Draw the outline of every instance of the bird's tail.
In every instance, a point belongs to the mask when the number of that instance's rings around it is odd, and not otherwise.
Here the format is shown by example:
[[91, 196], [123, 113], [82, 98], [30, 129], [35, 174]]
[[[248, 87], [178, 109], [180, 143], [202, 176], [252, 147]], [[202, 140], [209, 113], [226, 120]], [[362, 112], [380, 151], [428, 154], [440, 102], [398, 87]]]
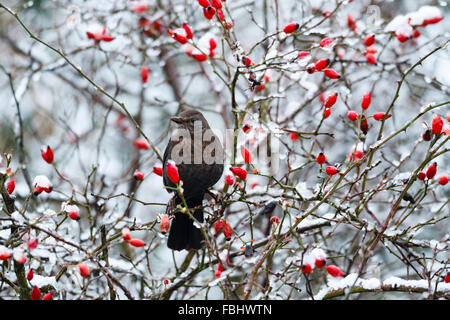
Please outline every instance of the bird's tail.
[[[195, 226], [193, 221], [188, 214], [180, 212], [176, 212], [172, 221], [168, 238], [168, 246], [170, 249], [179, 251], [184, 249], [188, 250], [192, 249], [196, 250], [202, 248], [202, 242], [204, 239], [203, 235], [200, 229]], [[201, 196], [193, 197], [186, 197], [185, 199], [189, 208], [193, 208], [202, 205], [203, 197], [203, 193]], [[203, 223], [203, 209], [196, 209], [192, 215], [200, 222]], [[174, 207], [182, 202], [180, 197], [176, 196], [174, 200]]]

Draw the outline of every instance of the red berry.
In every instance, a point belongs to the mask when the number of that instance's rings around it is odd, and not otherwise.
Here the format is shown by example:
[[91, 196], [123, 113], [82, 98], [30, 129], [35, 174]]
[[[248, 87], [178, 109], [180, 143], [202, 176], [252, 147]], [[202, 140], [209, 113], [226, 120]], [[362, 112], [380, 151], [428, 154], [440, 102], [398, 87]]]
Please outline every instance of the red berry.
[[338, 79], [342, 77], [333, 69], [325, 69], [324, 72], [325, 76], [331, 79]]
[[355, 28], [356, 24], [355, 26], [355, 21], [352, 15], [350, 14], [348, 14], [347, 17], [347, 23], [348, 27], [352, 29]]
[[435, 17], [427, 19], [424, 20], [422, 26], [425, 26], [429, 24], [435, 24], [439, 22], [444, 18], [440, 16], [436, 16], [438, 17]]
[[241, 154], [243, 158], [246, 163], [250, 164], [252, 160], [252, 157], [250, 152], [247, 148], [243, 147], [241, 150]]
[[214, 228], [215, 230], [216, 235], [219, 232], [221, 232], [224, 225], [224, 224], [223, 220], [219, 219], [215, 224]]
[[331, 176], [336, 174], [338, 173], [338, 169], [336, 167], [332, 166], [330, 166], [326, 167], [326, 170], [325, 170], [327, 174]]
[[383, 112], [377, 112], [379, 113], [375, 113], [373, 116], [375, 120], [380, 121], [384, 119], [384, 118], [388, 119], [392, 115], [388, 114], [387, 114], [385, 118], [385, 113]]
[[409, 40], [409, 38], [402, 34], [398, 34], [396, 33], [395, 35], [399, 42], [403, 43]]
[[327, 37], [323, 39], [320, 42], [320, 46], [323, 47], [328, 47], [333, 43], [334, 39], [330, 37]]
[[371, 93], [368, 93], [364, 95], [362, 101], [361, 107], [365, 110], [369, 108], [371, 101]]
[[85, 278], [89, 277], [90, 273], [90, 270], [88, 266], [81, 262], [77, 264], [78, 270], [81, 276]]
[[217, 9], [221, 9], [222, 8], [222, 4], [220, 0], [210, 0], [211, 6]]
[[349, 157], [348, 155], [350, 161], [357, 160], [362, 158], [364, 154], [363, 151], [359, 150], [352, 150], [349, 155]]
[[33, 194], [36, 196], [43, 192], [44, 190], [45, 189], [39, 186], [36, 186], [34, 190], [33, 189]]
[[201, 53], [196, 53], [198, 54], [193, 54], [192, 57], [196, 60], [200, 62], [206, 61], [207, 60], [207, 56], [205, 54]]
[[360, 127], [361, 131], [365, 134], [367, 134], [369, 129], [369, 123], [365, 116], [366, 115], [362, 115], [362, 117]]
[[326, 159], [326, 155], [325, 157], [324, 153], [321, 152], [321, 154], [320, 152], [316, 159], [317, 163], [321, 165], [324, 163], [325, 163]]
[[163, 174], [163, 168], [161, 167], [153, 167], [153, 168], [152, 172], [160, 176], [164, 175]]
[[299, 140], [299, 139], [298, 135], [294, 132], [291, 132], [289, 136], [291, 137], [289, 138], [293, 141], [295, 141]]
[[260, 92], [264, 90], [265, 89], [265, 85], [266, 84], [262, 83], [258, 86], [257, 86], [256, 90], [258, 91], [256, 92]]
[[437, 178], [439, 184], [442, 185], [446, 185], [448, 183], [449, 179], [449, 177], [447, 176], [440, 176], [439, 178], [438, 176], [438, 180]]
[[437, 170], [437, 163], [435, 162], [431, 164], [427, 169], [427, 170], [426, 174], [428, 179], [432, 179], [435, 175]]
[[[219, 21], [223, 21], [224, 19], [223, 11], [219, 9], [217, 11], [218, 19]], [[226, 29], [226, 25], [225, 23], [225, 27]]]
[[327, 270], [328, 274], [329, 274], [333, 277], [344, 277], [344, 273], [341, 269], [334, 265], [329, 265], [328, 267], [327, 265]]
[[166, 167], [166, 172], [170, 180], [175, 184], [179, 183], [180, 180], [177, 166], [173, 163], [169, 162]]
[[202, 7], [207, 8], [209, 5], [210, 7], [210, 2], [207, 0], [198, 0], [198, 2]]
[[165, 234], [166, 234], [169, 229], [170, 225], [170, 220], [168, 215], [165, 214], [161, 216], [160, 228], [162, 233]]
[[142, 150], [147, 150], [149, 149], [149, 145], [145, 139], [141, 138], [137, 138], [134, 142], [135, 147]]
[[298, 59], [300, 59], [309, 55], [309, 52], [305, 51], [300, 51], [298, 54]]
[[313, 65], [309, 65], [306, 69], [306, 70], [309, 74], [313, 74], [316, 70], [316, 67]]
[[33, 271], [30, 269], [28, 272], [26, 277], [28, 281], [31, 281], [33, 279], [34, 275]]
[[109, 42], [115, 39], [110, 35], [106, 35], [106, 28], [104, 27], [101, 32], [94, 33], [90, 32], [86, 32], [88, 38], [91, 39], [95, 40], [97, 42], [102, 41]]
[[129, 241], [131, 239], [130, 230], [127, 228], [123, 228], [121, 231], [123, 240], [125, 241]]
[[53, 294], [53, 292], [51, 291], [49, 292], [45, 295], [44, 296], [42, 300], [52, 300]]
[[37, 239], [33, 239], [35, 238], [31, 239], [27, 242], [27, 246], [29, 250], [32, 250], [36, 248], [38, 244], [38, 243]]
[[372, 46], [367, 47], [366, 50], [365, 54], [375, 54], [377, 52], [377, 48], [376, 50], [375, 46], [372, 45]]
[[364, 43], [364, 44], [367, 48], [368, 47], [374, 44], [375, 43], [375, 39], [374, 35], [369, 35], [365, 38]]
[[76, 221], [80, 220], [79, 212], [75, 211], [72, 211], [68, 213], [68, 215], [71, 219]]
[[330, 95], [326, 100], [324, 104], [325, 109], [326, 108], [330, 108], [336, 103], [338, 95], [338, 93], [334, 93]]
[[291, 23], [287, 25], [286, 25], [283, 30], [286, 34], [289, 34], [294, 32], [299, 29], [299, 24], [297, 23]]
[[239, 179], [244, 180], [245, 180], [247, 176], [247, 172], [246, 170], [239, 167], [231, 167], [230, 169], [233, 173], [235, 175], [239, 177]]
[[312, 268], [310, 264], [303, 264], [301, 267], [301, 271], [306, 274], [308, 274], [312, 272]]
[[450, 283], [450, 272], [448, 272], [445, 277], [444, 280], [445, 283]]
[[218, 278], [220, 277], [223, 271], [223, 267], [222, 264], [219, 263], [218, 268], [218, 269], [215, 273], [215, 277]]
[[182, 27], [186, 32], [186, 37], [187, 39], [191, 39], [193, 38], [193, 34], [191, 29], [185, 22], [182, 26]]
[[8, 182], [6, 187], [8, 194], [12, 194], [14, 192], [15, 188], [15, 180], [13, 179]]
[[242, 58], [242, 62], [246, 67], [247, 65], [247, 67], [251, 65], [251, 59], [249, 57], [245, 56], [243, 57]]
[[144, 174], [143, 172], [139, 172], [136, 168], [136, 170], [133, 175], [134, 178], [138, 181], [142, 181], [144, 178]]
[[137, 239], [133, 238], [128, 241], [130, 245], [134, 246], [135, 247], [141, 247], [145, 246], [145, 242], [139, 239]]
[[142, 83], [146, 83], [148, 80], [149, 73], [149, 69], [147, 67], [143, 66], [142, 68], [141, 66], [141, 72], [140, 70], [141, 75], [141, 79]]
[[317, 268], [321, 268], [326, 265], [326, 259], [316, 259], [315, 261], [315, 265]]
[[367, 53], [366, 56], [366, 61], [370, 64], [376, 65], [377, 64], [377, 60], [375, 56], [373, 54], [369, 53]]
[[233, 27], [233, 23], [230, 21], [228, 22], [226, 22], [224, 26], [226, 30], [227, 29], [231, 29]]
[[209, 6], [206, 8], [204, 8], [204, 12], [203, 12], [205, 17], [209, 20], [211, 20], [214, 16], [216, 12], [216, 9], [212, 8], [214, 7]]
[[173, 40], [174, 39], [181, 44], [184, 44], [188, 42], [188, 38], [185, 36], [178, 33], [173, 33], [172, 36]]
[[54, 155], [53, 151], [50, 146], [46, 146], [48, 147], [42, 147], [41, 149], [41, 153], [42, 157], [47, 163], [52, 164], [52, 163], [54, 159]]
[[359, 119], [359, 114], [354, 111], [348, 111], [347, 115], [348, 117], [351, 121], [355, 121], [355, 120]]
[[242, 130], [245, 132], [243, 133], [247, 133], [251, 128], [252, 127], [248, 124], [244, 124], [244, 127], [243, 125]]
[[315, 64], [315, 70], [320, 71], [321, 71], [327, 67], [330, 63], [331, 62], [330, 59], [320, 59], [322, 60], [318, 60]]
[[0, 253], [0, 260], [3, 261], [4, 261], [10, 258], [11, 257], [11, 253], [9, 251], [5, 250], [1, 250]]
[[209, 41], [210, 49], [212, 50], [216, 49], [217, 45], [217, 44], [214, 38], [211, 38]]
[[31, 300], [41, 300], [41, 292], [39, 288], [37, 287], [33, 287], [32, 291], [31, 292]]
[[143, 13], [148, 10], [148, 5], [144, 3], [140, 3], [138, 4], [137, 4], [132, 7], [132, 11], [135, 13]]
[[323, 115], [324, 119], [325, 119], [329, 117], [331, 113], [331, 109], [325, 108], [324, 107]]
[[232, 236], [233, 231], [231, 227], [230, 227], [228, 223], [224, 222], [223, 227], [223, 233], [225, 237], [226, 241], [230, 241]]
[[433, 117], [432, 124], [432, 130], [433, 134], [437, 135], [441, 133], [443, 128], [443, 120], [440, 116], [436, 115]]
[[225, 175], [225, 184], [228, 185], [233, 185], [234, 183], [234, 177], [231, 175]]
[[426, 177], [426, 176], [425, 172], [421, 171], [418, 175], [418, 177], [417, 175], [418, 179], [423, 181]]
[[274, 223], [279, 224], [280, 222], [279, 218], [276, 216], [272, 216], [270, 219], [270, 223], [272, 224]]

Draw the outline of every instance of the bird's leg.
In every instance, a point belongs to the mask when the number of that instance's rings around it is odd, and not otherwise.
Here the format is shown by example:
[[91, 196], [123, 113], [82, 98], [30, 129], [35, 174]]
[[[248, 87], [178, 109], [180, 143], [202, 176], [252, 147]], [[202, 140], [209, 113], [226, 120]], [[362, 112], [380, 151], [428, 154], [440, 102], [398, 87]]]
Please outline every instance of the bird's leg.
[[172, 197], [168, 202], [167, 206], [166, 207], [166, 213], [168, 216], [172, 215], [176, 208], [176, 196], [175, 192]]
[[216, 204], [218, 201], [218, 197], [220, 196], [215, 194], [209, 190], [207, 190], [206, 193], [206, 195], [208, 195], [215, 200]]

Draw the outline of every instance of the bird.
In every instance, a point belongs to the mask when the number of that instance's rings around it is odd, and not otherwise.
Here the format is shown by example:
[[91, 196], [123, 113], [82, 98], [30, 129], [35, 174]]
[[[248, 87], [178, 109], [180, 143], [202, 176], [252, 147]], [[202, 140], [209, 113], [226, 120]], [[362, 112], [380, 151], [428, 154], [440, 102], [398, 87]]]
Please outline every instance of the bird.
[[[183, 205], [182, 197], [173, 190], [176, 185], [172, 182], [167, 173], [167, 166], [170, 161], [174, 162], [178, 169], [179, 177], [182, 182], [182, 195], [189, 209], [195, 208], [192, 215], [198, 222], [204, 223], [203, 209], [198, 207], [202, 205], [205, 194], [209, 188], [216, 184], [222, 175], [224, 168], [223, 148], [219, 139], [212, 131], [206, 119], [199, 111], [192, 109], [187, 109], [169, 120], [174, 122], [176, 127], [166, 147], [163, 158], [163, 182], [168, 192], [174, 194], [167, 207], [168, 210], [176, 209], [177, 205]], [[200, 229], [194, 225], [193, 219], [186, 213], [175, 210], [168, 236], [167, 247], [175, 251], [198, 249], [202, 248], [204, 239], [203, 235]]]

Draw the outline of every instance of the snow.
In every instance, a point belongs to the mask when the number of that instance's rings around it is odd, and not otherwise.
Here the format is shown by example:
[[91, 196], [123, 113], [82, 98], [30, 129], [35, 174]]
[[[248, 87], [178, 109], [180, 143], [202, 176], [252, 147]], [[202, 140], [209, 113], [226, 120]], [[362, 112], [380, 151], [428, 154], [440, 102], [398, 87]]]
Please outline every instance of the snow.
[[11, 214], [11, 218], [12, 218], [18, 222], [19, 224], [23, 224], [25, 221], [24, 217], [17, 211], [15, 211]]
[[409, 14], [408, 17], [411, 19], [410, 24], [413, 25], [422, 25], [426, 19], [427, 20], [428, 20], [442, 16], [441, 12], [439, 8], [434, 6], [423, 6], [417, 11]]
[[320, 248], [316, 248], [311, 251], [311, 255], [313, 256], [315, 260], [320, 260], [328, 258], [324, 250]]
[[34, 178], [33, 183], [34, 186], [38, 186], [43, 188], [47, 188], [52, 186], [52, 184], [48, 178], [46, 176], [42, 175], [39, 175]]
[[38, 274], [35, 273], [32, 280], [30, 282], [31, 285], [40, 288], [47, 286], [53, 286], [57, 291], [60, 287], [57, 282], [55, 277], [51, 276], [51, 277], [42, 276]]
[[306, 182], [301, 182], [297, 184], [295, 188], [297, 188], [296, 189], [302, 197], [306, 198], [310, 198], [314, 196], [314, 194], [307, 186]]
[[68, 213], [73, 212], [79, 213], [79, 209], [77, 205], [70, 205], [66, 202], [63, 202], [61, 205], [61, 211]]
[[421, 26], [428, 20], [440, 17], [442, 17], [440, 9], [438, 7], [430, 6], [422, 6], [418, 11], [412, 12], [406, 15], [398, 15], [385, 27], [385, 31], [390, 32], [394, 32], [397, 34], [401, 34], [407, 37], [411, 37], [414, 32], [413, 26]]
[[398, 34], [401, 34], [407, 37], [411, 37], [412, 36], [414, 31], [410, 24], [409, 23], [409, 18], [406, 16], [400, 15], [396, 17], [385, 27], [385, 31], [390, 32], [394, 32]]
[[[389, 286], [395, 288], [404, 287], [427, 290], [429, 289], [428, 282], [427, 280], [407, 280], [396, 277], [390, 277], [382, 282], [378, 278], [363, 279], [358, 277], [357, 273], [352, 273], [343, 278], [336, 278], [328, 277], [327, 286], [322, 288], [315, 296], [314, 299], [323, 299], [325, 295], [333, 291], [348, 289], [354, 287], [360, 287], [364, 289], [372, 291], [377, 290], [382, 290], [382, 286]], [[439, 282], [437, 288], [437, 292], [446, 292], [450, 291], [450, 283]], [[432, 287], [433, 289], [435, 284], [432, 280]]]

